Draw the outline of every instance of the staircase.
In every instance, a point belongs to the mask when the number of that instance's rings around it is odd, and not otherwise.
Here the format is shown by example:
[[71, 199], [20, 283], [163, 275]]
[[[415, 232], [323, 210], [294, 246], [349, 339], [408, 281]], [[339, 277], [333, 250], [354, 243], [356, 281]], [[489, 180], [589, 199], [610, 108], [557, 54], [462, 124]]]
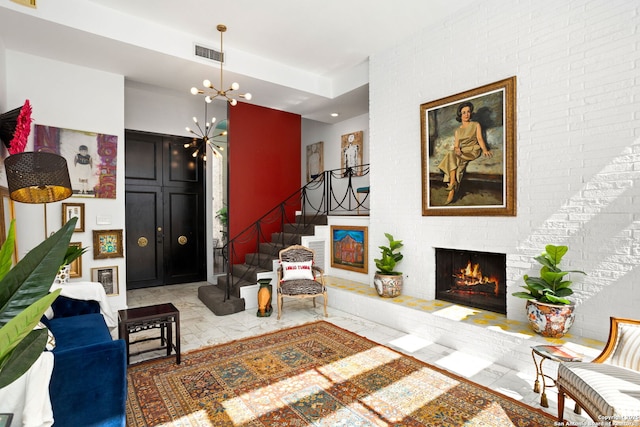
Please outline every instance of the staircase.
[[270, 242], [259, 243], [258, 252], [245, 254], [245, 263], [232, 265], [230, 275], [219, 276], [217, 286], [222, 290], [226, 289], [227, 281], [231, 279], [230, 290], [230, 296], [240, 298], [240, 290], [242, 286], [256, 285], [258, 273], [273, 271], [273, 261], [278, 259], [279, 251], [291, 245], [300, 244], [302, 236], [312, 236], [315, 232], [315, 226], [320, 225], [327, 225], [327, 215], [317, 215], [315, 216], [296, 216], [296, 223], [289, 223], [285, 224], [282, 232], [272, 233]]

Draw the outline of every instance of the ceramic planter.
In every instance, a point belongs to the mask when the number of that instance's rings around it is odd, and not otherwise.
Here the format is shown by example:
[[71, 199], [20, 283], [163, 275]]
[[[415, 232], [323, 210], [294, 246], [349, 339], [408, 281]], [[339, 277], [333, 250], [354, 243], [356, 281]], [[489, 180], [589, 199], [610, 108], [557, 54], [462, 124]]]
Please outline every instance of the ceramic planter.
[[392, 298], [400, 295], [402, 290], [403, 282], [403, 275], [387, 275], [376, 273], [374, 276], [374, 285], [379, 296]]
[[272, 298], [272, 290], [271, 279], [258, 279], [259, 286], [258, 295], [258, 304], [259, 308], [257, 314], [258, 317], [269, 317], [272, 313], [273, 309], [271, 304]]
[[566, 334], [572, 325], [575, 317], [574, 311], [575, 305], [559, 305], [544, 303], [532, 300], [528, 300], [526, 306], [528, 320], [531, 327], [535, 332], [545, 337], [560, 338]]

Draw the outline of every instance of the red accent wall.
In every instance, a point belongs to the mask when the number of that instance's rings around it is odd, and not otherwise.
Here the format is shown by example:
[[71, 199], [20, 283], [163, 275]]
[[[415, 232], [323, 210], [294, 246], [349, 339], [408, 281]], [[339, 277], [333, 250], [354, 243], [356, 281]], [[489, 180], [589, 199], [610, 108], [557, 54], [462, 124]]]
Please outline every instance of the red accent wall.
[[[229, 172], [229, 235], [232, 239], [300, 188], [301, 164], [301, 119], [299, 115], [239, 102], [236, 106], [228, 108], [229, 116], [228, 140]], [[255, 252], [255, 237], [245, 244], [236, 245], [235, 250], [239, 258], [233, 262], [244, 262], [244, 254]], [[279, 223], [263, 226], [262, 232], [270, 242], [270, 232], [279, 231]], [[300, 205], [288, 207], [289, 217]], [[247, 240], [248, 235], [244, 234], [242, 240]]]

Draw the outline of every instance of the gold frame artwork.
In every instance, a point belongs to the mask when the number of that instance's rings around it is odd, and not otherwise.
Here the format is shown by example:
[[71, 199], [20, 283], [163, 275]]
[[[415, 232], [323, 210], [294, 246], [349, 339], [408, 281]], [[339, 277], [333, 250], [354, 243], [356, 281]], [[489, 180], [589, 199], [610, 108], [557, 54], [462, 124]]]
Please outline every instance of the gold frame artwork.
[[[350, 167], [352, 170], [353, 176], [362, 176], [364, 173], [363, 167], [364, 143], [364, 131], [356, 131], [341, 136], [341, 162], [342, 176], [347, 177], [349, 174], [346, 168]], [[349, 160], [354, 164], [349, 164]]]
[[310, 182], [319, 176], [324, 172], [324, 145], [323, 140], [306, 146], [306, 168], [307, 182]]
[[93, 251], [94, 259], [116, 258], [123, 257], [123, 232], [120, 228], [119, 230], [93, 230]]
[[78, 217], [78, 220], [74, 229], [74, 232], [85, 232], [85, 207], [84, 203], [62, 203], [62, 225], [64, 226], [68, 221], [74, 217]]
[[[420, 110], [422, 174], [422, 216], [516, 216], [516, 76], [509, 78], [444, 98], [422, 104]], [[482, 137], [492, 157], [485, 156], [479, 151], [479, 158], [465, 162], [456, 172], [462, 176], [455, 190], [453, 201], [447, 201], [450, 192], [444, 180], [446, 175], [440, 168], [442, 160], [454, 153], [454, 132], [459, 126], [459, 119], [456, 115], [463, 102], [470, 102], [472, 106], [471, 121], [480, 124]]]
[[[330, 228], [331, 244], [331, 267], [367, 274], [368, 272], [368, 227], [364, 226], [341, 226], [333, 225]], [[348, 237], [353, 242], [348, 242], [350, 246], [353, 245], [357, 250], [357, 246], [361, 246], [362, 261], [359, 261], [355, 255], [352, 260], [350, 256], [346, 258], [342, 255], [346, 252], [342, 250], [343, 240]], [[353, 251], [347, 249], [346, 253], [350, 255]]]
[[[77, 278], [82, 276], [82, 255], [81, 255], [70, 263], [69, 278]], [[79, 242], [70, 242], [69, 245], [70, 246], [81, 248], [83, 243]]]

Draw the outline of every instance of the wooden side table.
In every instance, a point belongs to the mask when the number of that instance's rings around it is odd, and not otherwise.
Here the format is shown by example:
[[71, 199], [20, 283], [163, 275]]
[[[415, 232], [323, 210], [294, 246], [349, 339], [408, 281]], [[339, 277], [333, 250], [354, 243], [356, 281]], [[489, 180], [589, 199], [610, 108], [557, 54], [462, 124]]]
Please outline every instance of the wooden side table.
[[[119, 338], [124, 339], [126, 344], [127, 354], [127, 364], [130, 364], [130, 356], [165, 348], [167, 352], [166, 357], [170, 356], [172, 351], [175, 350], [176, 360], [177, 365], [181, 363], [180, 342], [180, 331], [179, 310], [171, 303], [167, 303], [157, 305], [140, 307], [118, 311], [119, 317]], [[144, 350], [131, 354], [130, 349], [130, 345], [136, 343], [160, 339], [160, 347]], [[130, 342], [130, 335], [134, 333], [156, 328], [160, 328], [160, 337], [153, 337], [140, 339], [136, 341]], [[175, 326], [175, 344], [173, 341], [173, 329]]]
[[[560, 345], [541, 345], [532, 347], [532, 356], [536, 370], [536, 377], [533, 391], [537, 393], [541, 392], [541, 398], [540, 405], [546, 408], [549, 408], [546, 392], [546, 388], [555, 386], [555, 380], [551, 377], [543, 373], [543, 362], [548, 359], [557, 362], [582, 361], [582, 355], [576, 353]], [[576, 404], [574, 409], [574, 413], [578, 414], [582, 413], [580, 407]], [[551, 384], [547, 385], [546, 379], [551, 380]], [[536, 355], [540, 357], [539, 363], [536, 359]], [[540, 378], [542, 381], [542, 388], [540, 388]]]

